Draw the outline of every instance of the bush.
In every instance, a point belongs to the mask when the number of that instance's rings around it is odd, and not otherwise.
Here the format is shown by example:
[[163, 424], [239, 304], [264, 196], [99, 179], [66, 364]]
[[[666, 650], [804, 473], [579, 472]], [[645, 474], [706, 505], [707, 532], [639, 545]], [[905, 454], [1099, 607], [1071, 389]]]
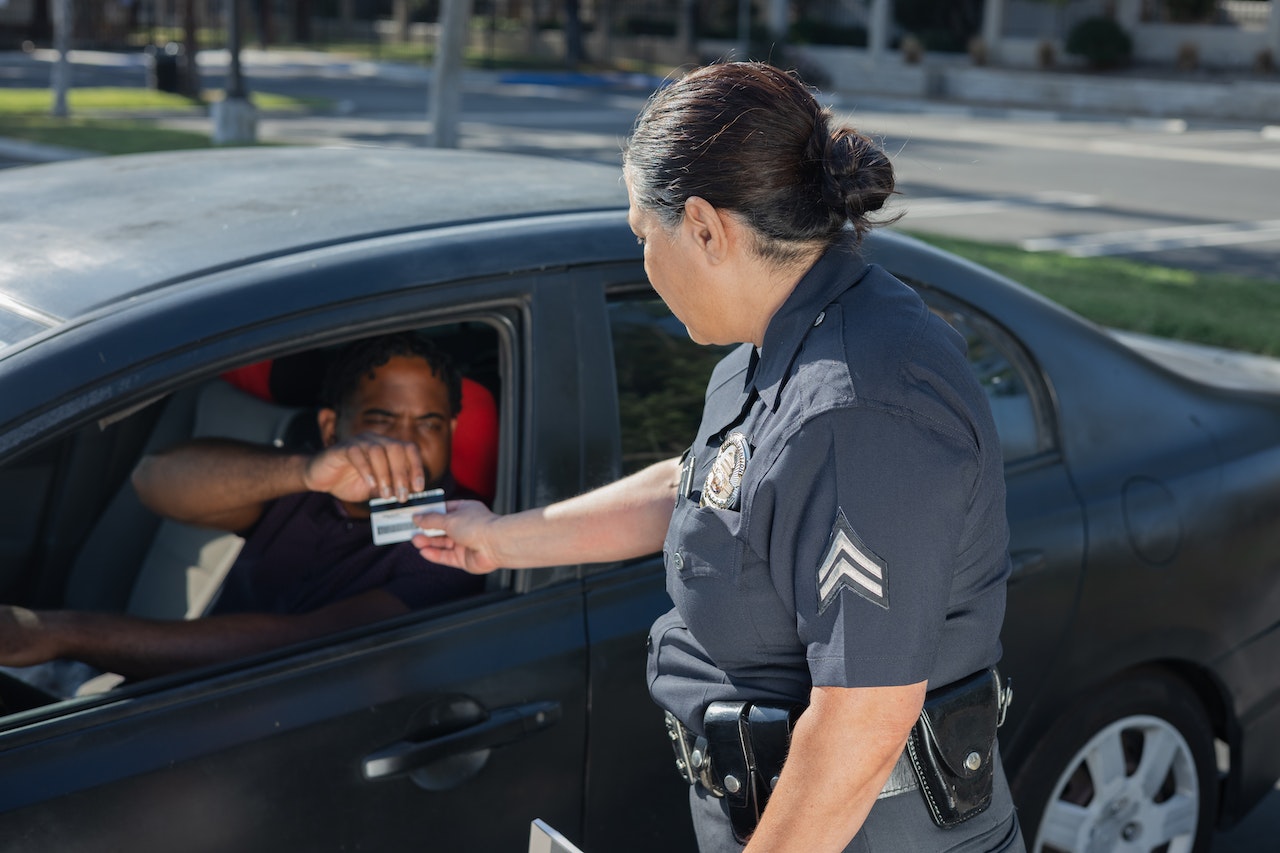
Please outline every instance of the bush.
[[1119, 24], [1110, 18], [1094, 17], [1082, 21], [1072, 28], [1068, 35], [1065, 46], [1066, 52], [1084, 57], [1092, 69], [1106, 69], [1119, 67], [1128, 63], [1132, 55], [1132, 40]]
[[806, 44], [866, 47], [868, 43], [868, 34], [866, 28], [858, 25], [840, 26], [809, 18], [803, 18], [796, 21], [790, 28], [789, 41], [800, 44]]
[[645, 17], [628, 17], [623, 20], [620, 30], [624, 35], [635, 36], [649, 36], [674, 37], [677, 32], [677, 26], [675, 20], [664, 20]]
[[1204, 21], [1212, 15], [1216, 8], [1216, 0], [1166, 0], [1166, 8], [1170, 19], [1175, 22], [1184, 23], [1199, 22]]
[[969, 39], [973, 36], [957, 30], [942, 28], [925, 28], [916, 32], [926, 51], [936, 53], [963, 53], [967, 51]]

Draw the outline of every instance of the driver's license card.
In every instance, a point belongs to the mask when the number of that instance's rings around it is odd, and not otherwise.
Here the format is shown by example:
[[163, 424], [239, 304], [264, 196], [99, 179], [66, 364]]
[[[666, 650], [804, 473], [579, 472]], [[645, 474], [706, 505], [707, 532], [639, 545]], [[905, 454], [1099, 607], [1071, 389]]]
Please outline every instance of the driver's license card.
[[426, 491], [411, 493], [405, 503], [392, 498], [370, 500], [369, 504], [373, 543], [377, 546], [407, 541], [419, 533], [427, 535], [439, 535], [442, 530], [423, 530], [413, 523], [414, 516], [430, 512], [445, 513], [444, 493], [442, 489], [434, 489]]

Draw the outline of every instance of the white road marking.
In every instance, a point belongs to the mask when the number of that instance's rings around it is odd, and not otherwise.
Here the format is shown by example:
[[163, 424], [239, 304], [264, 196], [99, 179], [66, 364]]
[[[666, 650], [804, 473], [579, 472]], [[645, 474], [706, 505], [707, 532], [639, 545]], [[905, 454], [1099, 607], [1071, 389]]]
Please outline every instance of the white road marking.
[[1089, 208], [1100, 206], [1101, 200], [1096, 196], [1066, 191], [1043, 191], [1023, 196], [1014, 196], [999, 198], [975, 197], [971, 196], [906, 199], [900, 203], [905, 209], [906, 219], [936, 218], [996, 213], [1028, 207]]
[[1019, 243], [1022, 249], [1033, 252], [1054, 251], [1077, 257], [1085, 257], [1165, 251], [1184, 248], [1236, 245], [1259, 242], [1280, 241], [1280, 219], [1274, 220], [1181, 226], [1130, 231], [1028, 239]]
[[[953, 144], [972, 143], [1017, 148], [1060, 151], [1078, 155], [1095, 154], [1189, 163], [1280, 170], [1280, 153], [1270, 150], [1239, 150], [1231, 148], [1209, 147], [1204, 139], [1191, 143], [1185, 135], [1163, 132], [1157, 137], [1121, 133], [1117, 136], [1082, 135], [1076, 126], [1055, 123], [1040, 127], [1001, 122], [970, 123], [956, 121], [941, 114], [904, 114], [870, 110], [846, 112], [844, 119], [881, 137], [906, 138], [905, 152], [909, 157], [912, 139], [945, 141]], [[1256, 141], [1259, 137], [1259, 131], [1250, 131], [1249, 136]]]

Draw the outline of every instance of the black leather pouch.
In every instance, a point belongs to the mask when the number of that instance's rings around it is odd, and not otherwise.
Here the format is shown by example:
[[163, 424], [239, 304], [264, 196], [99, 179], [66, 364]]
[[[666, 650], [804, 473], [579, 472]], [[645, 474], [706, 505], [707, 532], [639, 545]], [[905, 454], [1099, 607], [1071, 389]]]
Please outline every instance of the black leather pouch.
[[921, 714], [908, 739], [908, 750], [922, 793], [935, 824], [944, 828], [952, 827], [984, 811], [990, 804], [993, 790], [996, 732], [998, 726], [1001, 689], [996, 670], [985, 670], [928, 693]]

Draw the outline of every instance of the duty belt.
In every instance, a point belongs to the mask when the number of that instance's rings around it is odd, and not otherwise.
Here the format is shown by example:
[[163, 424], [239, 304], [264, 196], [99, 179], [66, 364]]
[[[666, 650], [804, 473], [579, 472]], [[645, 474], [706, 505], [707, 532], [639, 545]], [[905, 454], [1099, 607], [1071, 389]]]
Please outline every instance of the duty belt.
[[[666, 724], [676, 755], [677, 770], [688, 784], [701, 786], [714, 797], [726, 799], [735, 835], [743, 842], [753, 831], [777, 783], [785, 760], [792, 727], [802, 708], [737, 702], [714, 702], [708, 707], [704, 720], [706, 736], [695, 735], [670, 712], [666, 712]], [[918, 789], [918, 782], [910, 760], [904, 750], [877, 798], [881, 799]]]
[[[989, 668], [927, 693], [922, 712], [878, 799], [882, 799], [919, 789], [935, 824], [941, 827], [952, 827], [984, 811], [992, 799], [996, 730], [1002, 723], [1012, 696], [1012, 688], [1001, 684], [999, 673]], [[689, 785], [700, 785], [714, 797], [726, 799], [735, 836], [743, 843], [754, 830], [782, 771], [794, 724], [804, 707], [720, 701], [711, 703], [704, 716], [705, 737], [693, 734], [671, 712], [666, 712], [666, 723], [676, 756], [677, 770]]]

